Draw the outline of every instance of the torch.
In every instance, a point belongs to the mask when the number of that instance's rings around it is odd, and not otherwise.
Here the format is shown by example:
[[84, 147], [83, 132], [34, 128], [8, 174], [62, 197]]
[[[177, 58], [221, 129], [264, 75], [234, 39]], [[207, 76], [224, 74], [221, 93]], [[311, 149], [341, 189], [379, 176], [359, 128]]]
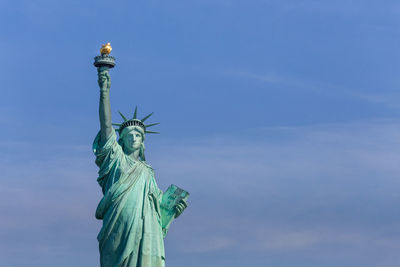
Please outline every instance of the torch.
[[101, 55], [95, 57], [94, 60], [94, 65], [99, 71], [102, 70], [109, 70], [109, 69], [114, 67], [115, 65], [115, 58], [109, 55], [112, 49], [110, 43], [108, 43], [104, 45], [103, 44], [100, 50]]

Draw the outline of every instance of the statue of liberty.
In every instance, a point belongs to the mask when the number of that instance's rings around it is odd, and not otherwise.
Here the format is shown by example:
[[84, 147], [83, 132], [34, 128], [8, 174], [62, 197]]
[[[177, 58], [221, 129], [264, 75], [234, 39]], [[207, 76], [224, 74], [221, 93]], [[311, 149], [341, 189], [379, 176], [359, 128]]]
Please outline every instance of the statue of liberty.
[[[108, 55], [112, 49], [109, 43], [101, 48], [101, 56], [95, 57], [95, 65], [98, 70], [98, 82], [100, 89], [100, 103], [99, 107], [100, 131], [93, 142], [93, 150], [96, 157], [96, 163], [99, 168], [99, 175], [97, 180], [102, 189], [103, 196], [96, 210], [96, 218], [104, 222], [98, 236], [101, 267], [165, 267], [164, 239], [170, 222], [166, 222], [163, 213], [163, 192], [158, 188], [152, 167], [146, 163], [144, 153], [145, 149], [144, 142], [146, 134], [157, 132], [148, 131], [148, 128], [159, 123], [145, 125], [144, 123], [152, 114], [138, 120], [136, 107], [133, 118], [129, 119], [120, 113], [124, 121], [120, 124], [113, 124], [111, 120], [111, 113], [109, 92], [111, 83], [109, 69], [115, 65], [114, 58]], [[173, 217], [178, 217], [187, 206], [186, 199], [181, 198], [173, 206]], [[114, 129], [111, 125], [116, 125], [119, 129]], [[118, 131], [119, 137], [117, 142], [116, 131]]]

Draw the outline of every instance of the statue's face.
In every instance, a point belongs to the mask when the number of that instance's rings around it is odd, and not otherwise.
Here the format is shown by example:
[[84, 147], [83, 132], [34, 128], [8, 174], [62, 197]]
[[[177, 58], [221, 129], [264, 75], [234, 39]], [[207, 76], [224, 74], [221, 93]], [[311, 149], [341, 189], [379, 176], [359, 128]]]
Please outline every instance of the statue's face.
[[129, 126], [124, 129], [123, 143], [124, 149], [126, 153], [130, 153], [134, 152], [139, 149], [140, 149], [143, 142], [143, 137], [141, 133], [137, 130], [136, 130], [134, 126]]

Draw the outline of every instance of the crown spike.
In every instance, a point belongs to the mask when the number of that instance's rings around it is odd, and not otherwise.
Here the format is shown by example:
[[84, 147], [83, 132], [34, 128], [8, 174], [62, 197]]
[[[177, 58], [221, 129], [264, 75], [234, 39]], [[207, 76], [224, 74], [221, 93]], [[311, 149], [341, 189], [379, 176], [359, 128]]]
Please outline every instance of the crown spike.
[[137, 119], [137, 105], [135, 108], [133, 119]]
[[161, 123], [151, 123], [153, 124], [145, 125], [144, 125], [146, 128], [154, 126], [159, 124]]
[[154, 112], [151, 113], [145, 117], [141, 120], [143, 122], [151, 116]]
[[118, 127], [122, 125], [123, 124], [116, 123], [112, 123], [112, 125], [117, 126], [118, 126]]
[[120, 115], [124, 120], [124, 121], [128, 121], [128, 119], [119, 111], [118, 111]]
[[149, 131], [145, 131], [145, 133], [155, 134], [159, 134], [159, 132]]

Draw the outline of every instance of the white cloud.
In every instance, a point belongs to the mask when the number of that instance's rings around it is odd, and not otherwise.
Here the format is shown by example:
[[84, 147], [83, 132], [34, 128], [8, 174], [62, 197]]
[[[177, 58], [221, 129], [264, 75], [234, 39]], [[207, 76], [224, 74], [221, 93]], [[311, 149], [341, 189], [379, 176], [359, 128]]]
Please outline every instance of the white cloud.
[[400, 94], [396, 93], [390, 93], [382, 94], [384, 93], [378, 94], [366, 94], [360, 93], [354, 94], [357, 96], [362, 99], [372, 103], [378, 104], [392, 108], [394, 108], [398, 109], [400, 106]]
[[[166, 185], [171, 182], [188, 189], [191, 193], [191, 204], [183, 217], [190, 226], [179, 224], [180, 237], [189, 236], [184, 242], [189, 242], [191, 251], [202, 252], [206, 244], [213, 243], [213, 238], [217, 233], [220, 240], [229, 240], [227, 248], [251, 250], [302, 250], [330, 244], [356, 247], [362, 245], [364, 249], [378, 249], [388, 245], [393, 250], [400, 241], [400, 235], [385, 236], [393, 230], [392, 224], [400, 221], [396, 215], [396, 207], [399, 203], [400, 195], [397, 189], [400, 184], [398, 177], [400, 170], [400, 123], [387, 120], [378, 120], [340, 124], [321, 125], [306, 127], [279, 129], [285, 137], [268, 140], [259, 136], [277, 129], [254, 129], [255, 138], [237, 144], [237, 139], [229, 136], [212, 137], [207, 141], [179, 141], [175, 146], [171, 143], [157, 151], [157, 158], [153, 157], [160, 183]], [[208, 222], [194, 231], [192, 226], [203, 222]], [[383, 234], [375, 229], [387, 227]], [[191, 237], [197, 242], [190, 242]], [[197, 244], [200, 237], [203, 241]]]
[[[341, 253], [348, 253], [340, 248], [346, 247], [355, 250], [368, 251], [370, 258], [380, 262], [382, 258], [379, 254], [384, 250], [386, 256], [396, 260], [394, 251], [399, 250], [400, 238], [396, 231], [400, 218], [396, 215], [400, 197], [399, 191], [400, 123], [395, 121], [379, 120], [339, 124], [319, 125], [307, 127], [288, 127], [244, 130], [245, 139], [238, 139], [233, 136], [209, 136], [202, 139], [170, 140], [151, 150], [150, 162], [156, 171], [156, 177], [161, 188], [165, 189], [171, 182], [190, 191], [189, 208], [171, 227], [166, 248], [171, 254], [189, 255], [198, 254], [251, 252], [261, 256], [265, 253], [302, 253], [307, 256], [313, 250], [324, 256], [327, 248], [335, 247]], [[19, 143], [1, 143], [2, 187], [0, 191], [0, 207], [2, 214], [0, 233], [9, 240], [23, 234], [26, 241], [22, 244], [9, 241], [0, 247], [12, 255], [21, 250], [30, 250], [39, 255], [60, 251], [73, 254], [76, 245], [70, 238], [78, 238], [81, 242], [78, 247], [92, 246], [88, 253], [96, 257], [95, 237], [100, 223], [94, 219], [94, 211], [101, 194], [95, 180], [97, 172], [89, 147], [47, 146]], [[59, 240], [52, 239], [55, 234]], [[40, 155], [35, 158], [28, 155]]]
[[271, 84], [284, 85], [286, 90], [301, 90], [329, 96], [338, 96], [362, 100], [374, 104], [382, 105], [391, 108], [399, 109], [400, 105], [400, 95], [397, 93], [381, 93], [369, 94], [362, 91], [333, 84], [322, 83], [315, 80], [311, 81], [295, 79], [295, 78], [274, 73], [259, 74], [241, 71], [232, 71], [226, 73], [240, 77], [259, 81]]
[[195, 244], [187, 245], [181, 245], [180, 249], [184, 252], [191, 253], [198, 253], [213, 252], [218, 251], [224, 249], [228, 249], [232, 247], [236, 244], [237, 244], [237, 241], [230, 237], [226, 236], [205, 236], [207, 237], [203, 237], [197, 238]]

